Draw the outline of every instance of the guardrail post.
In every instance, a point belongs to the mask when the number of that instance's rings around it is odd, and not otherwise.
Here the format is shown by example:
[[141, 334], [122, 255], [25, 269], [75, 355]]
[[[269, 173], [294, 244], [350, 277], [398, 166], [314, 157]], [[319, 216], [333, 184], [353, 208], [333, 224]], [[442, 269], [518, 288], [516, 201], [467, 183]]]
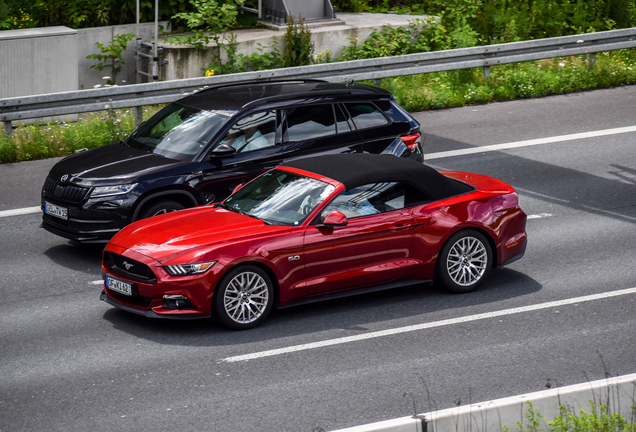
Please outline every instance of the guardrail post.
[[490, 66], [483, 66], [483, 74], [485, 78], [489, 78], [490, 74]]
[[589, 56], [588, 63], [588, 67], [591, 69], [595, 67], [596, 63], [596, 53], [590, 53]]
[[143, 120], [143, 115], [142, 106], [136, 106], [134, 112], [134, 120], [135, 126], [138, 126]]
[[10, 121], [5, 121], [3, 122], [4, 126], [4, 133], [8, 136], [10, 136], [12, 132], [12, 122]]

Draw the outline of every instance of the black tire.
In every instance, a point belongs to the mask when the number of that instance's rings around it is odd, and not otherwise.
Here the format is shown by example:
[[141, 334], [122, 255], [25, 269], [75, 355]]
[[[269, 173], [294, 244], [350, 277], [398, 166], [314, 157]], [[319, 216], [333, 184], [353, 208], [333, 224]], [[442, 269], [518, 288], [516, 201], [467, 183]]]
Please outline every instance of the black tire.
[[476, 290], [488, 276], [492, 267], [492, 252], [490, 244], [483, 234], [474, 230], [463, 230], [450, 237], [441, 250], [436, 263], [436, 280], [449, 290], [456, 293], [466, 293]]
[[230, 270], [217, 286], [213, 301], [213, 307], [217, 318], [227, 327], [238, 330], [250, 329], [259, 325], [263, 322], [271, 310], [274, 298], [274, 292], [271, 280], [265, 271], [254, 265], [241, 265]]
[[145, 206], [144, 207], [139, 214], [137, 220], [175, 211], [181, 210], [185, 208], [182, 204], [176, 201], [167, 199], [157, 201]]

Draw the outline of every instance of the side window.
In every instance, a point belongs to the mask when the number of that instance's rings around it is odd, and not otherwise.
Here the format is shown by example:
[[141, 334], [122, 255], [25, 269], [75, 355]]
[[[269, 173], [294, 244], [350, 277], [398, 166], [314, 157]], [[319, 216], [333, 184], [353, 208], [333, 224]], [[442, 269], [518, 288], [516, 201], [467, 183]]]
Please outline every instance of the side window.
[[249, 115], [238, 120], [230, 129], [222, 139], [221, 143], [228, 144], [235, 148], [239, 153], [270, 147], [275, 145], [276, 118], [276, 110], [269, 110]]
[[333, 109], [331, 104], [323, 105], [310, 105], [287, 109], [287, 141], [292, 142], [302, 141], [335, 134], [336, 133]]
[[381, 111], [372, 104], [368, 103], [347, 103], [345, 105], [355, 124], [358, 129], [362, 129], [377, 126], [388, 124], [388, 121]]
[[351, 128], [344, 114], [340, 105], [336, 104], [334, 107], [336, 118], [337, 133], [341, 133], [350, 132]]
[[351, 218], [394, 211], [405, 207], [405, 184], [396, 182], [384, 182], [364, 185], [345, 191], [335, 198], [322, 212], [321, 217], [323, 218], [330, 213], [335, 210], [342, 212], [347, 218]]

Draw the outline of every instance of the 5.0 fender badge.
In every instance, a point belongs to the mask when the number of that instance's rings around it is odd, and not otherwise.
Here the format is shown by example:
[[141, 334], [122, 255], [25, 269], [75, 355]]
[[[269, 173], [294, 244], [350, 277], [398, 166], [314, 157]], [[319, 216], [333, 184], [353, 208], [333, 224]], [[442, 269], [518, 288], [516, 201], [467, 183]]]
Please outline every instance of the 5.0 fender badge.
[[298, 255], [294, 255], [296, 256], [292, 256], [288, 257], [288, 260], [291, 261], [295, 261], [300, 259], [300, 256]]

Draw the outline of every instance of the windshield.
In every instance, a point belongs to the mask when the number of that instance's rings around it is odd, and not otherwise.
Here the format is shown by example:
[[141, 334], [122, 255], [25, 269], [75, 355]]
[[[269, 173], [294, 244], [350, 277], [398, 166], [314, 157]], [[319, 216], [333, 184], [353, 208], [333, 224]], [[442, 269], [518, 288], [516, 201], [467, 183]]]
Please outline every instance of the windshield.
[[125, 141], [131, 147], [162, 155], [169, 158], [181, 160], [190, 160], [205, 146], [212, 136], [228, 119], [235, 112], [231, 111], [206, 111], [176, 103], [171, 103], [143, 124]]
[[268, 223], [278, 225], [297, 225], [306, 219], [309, 214], [335, 190], [334, 186], [324, 182], [296, 174], [280, 170], [274, 170], [265, 174], [246, 185], [226, 200], [222, 205], [227, 209], [258, 218]]

